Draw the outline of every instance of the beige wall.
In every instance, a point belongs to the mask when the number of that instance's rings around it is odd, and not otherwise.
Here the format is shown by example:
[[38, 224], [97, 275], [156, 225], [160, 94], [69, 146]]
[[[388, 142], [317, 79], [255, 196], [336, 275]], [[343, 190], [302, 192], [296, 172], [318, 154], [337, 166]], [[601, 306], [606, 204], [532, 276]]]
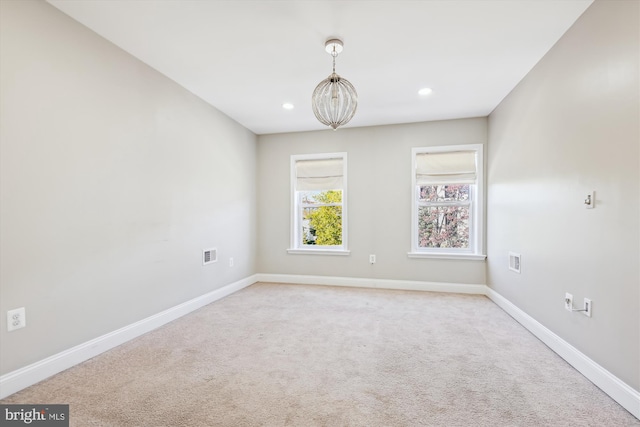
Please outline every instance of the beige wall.
[[[1, 186], [0, 309], [1, 373], [6, 373], [255, 273], [255, 178], [256, 136], [185, 90], [44, 2], [1, 1], [1, 125]], [[6, 332], [6, 310], [26, 306], [27, 328]], [[222, 261], [204, 268], [201, 264], [201, 248], [217, 247]], [[235, 257], [235, 267], [229, 268], [228, 257]]]
[[[399, 125], [268, 135], [258, 136], [258, 271], [262, 273], [294, 274], [478, 284], [485, 284], [485, 261], [476, 261], [421, 259], [408, 259], [407, 254], [411, 248], [411, 147], [484, 143], [487, 137], [487, 118], [468, 119]], [[348, 242], [351, 252], [350, 256], [296, 255], [286, 253], [290, 243], [290, 155], [295, 154], [324, 153], [348, 152]], [[369, 253], [377, 256], [376, 265], [369, 264]]]
[[[488, 281], [490, 286], [562, 338], [635, 389], [640, 390], [640, 282], [639, 137], [640, 116], [639, 101], [639, 3], [635, 1], [607, 1], [595, 2], [555, 46], [489, 117], [488, 196]], [[572, 293], [578, 306], [586, 296], [593, 300], [593, 318], [567, 312], [562, 305], [565, 292]], [[522, 253], [522, 274], [518, 275], [507, 270], [507, 251]], [[586, 210], [582, 202], [590, 190], [596, 190], [596, 209]]]

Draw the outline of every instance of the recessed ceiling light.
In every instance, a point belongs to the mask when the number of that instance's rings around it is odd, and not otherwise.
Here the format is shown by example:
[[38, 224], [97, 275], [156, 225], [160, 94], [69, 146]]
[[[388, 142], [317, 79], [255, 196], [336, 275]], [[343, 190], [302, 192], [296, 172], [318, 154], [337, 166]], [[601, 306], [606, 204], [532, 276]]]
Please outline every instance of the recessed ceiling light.
[[288, 110], [292, 110], [294, 107], [294, 105], [290, 103], [284, 103], [283, 105], [282, 103], [282, 108]]
[[430, 88], [423, 88], [418, 91], [418, 93], [419, 95], [424, 96], [428, 95], [432, 93], [432, 89]]

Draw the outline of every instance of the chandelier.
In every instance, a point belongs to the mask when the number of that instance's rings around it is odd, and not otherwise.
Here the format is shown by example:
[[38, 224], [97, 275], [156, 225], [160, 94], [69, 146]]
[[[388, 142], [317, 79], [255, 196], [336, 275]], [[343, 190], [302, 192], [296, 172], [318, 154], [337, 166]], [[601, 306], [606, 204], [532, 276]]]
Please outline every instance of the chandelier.
[[329, 77], [318, 84], [312, 95], [312, 106], [314, 114], [319, 121], [335, 130], [340, 126], [344, 125], [349, 122], [356, 112], [357, 106], [357, 94], [355, 89], [349, 81], [339, 76], [335, 71], [335, 61], [337, 56], [343, 49], [343, 44], [341, 40], [335, 39], [330, 39], [325, 44], [325, 49], [333, 58], [333, 72]]

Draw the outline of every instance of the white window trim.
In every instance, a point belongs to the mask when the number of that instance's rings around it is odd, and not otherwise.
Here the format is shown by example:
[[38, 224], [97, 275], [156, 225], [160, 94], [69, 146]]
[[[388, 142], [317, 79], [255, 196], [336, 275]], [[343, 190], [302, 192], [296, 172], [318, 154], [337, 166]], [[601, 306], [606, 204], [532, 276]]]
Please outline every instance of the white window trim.
[[[321, 255], [349, 255], [347, 221], [348, 216], [347, 209], [347, 152], [337, 152], [335, 153], [327, 153], [296, 155], [291, 155], [290, 166], [290, 226], [290, 245], [287, 251], [290, 254]], [[298, 214], [296, 195], [296, 162], [302, 160], [334, 159], [332, 158], [340, 158], [343, 162], [343, 178], [342, 201], [342, 244], [340, 247], [311, 245], [314, 247], [306, 248], [297, 244], [300, 230], [300, 221]]]
[[316, 255], [338, 255], [343, 256], [350, 255], [350, 250], [332, 249], [287, 249], [287, 253], [292, 254], [300, 254], [307, 255], [311, 254]]
[[[409, 258], [455, 259], [466, 260], [483, 260], [487, 257], [484, 253], [484, 163], [483, 144], [470, 144], [466, 145], [439, 146], [429, 147], [412, 147], [412, 162], [411, 173], [412, 177], [411, 194], [411, 251], [407, 253]], [[472, 218], [470, 238], [470, 249], [463, 249], [418, 248], [418, 204], [416, 192], [416, 159], [418, 154], [425, 153], [451, 152], [452, 151], [473, 151], [477, 152], [476, 188], [473, 194], [473, 203]]]
[[417, 258], [440, 259], [467, 260], [476, 260], [480, 261], [486, 259], [486, 255], [481, 254], [463, 253], [448, 253], [444, 252], [440, 253], [426, 252], [408, 252], [408, 258]]

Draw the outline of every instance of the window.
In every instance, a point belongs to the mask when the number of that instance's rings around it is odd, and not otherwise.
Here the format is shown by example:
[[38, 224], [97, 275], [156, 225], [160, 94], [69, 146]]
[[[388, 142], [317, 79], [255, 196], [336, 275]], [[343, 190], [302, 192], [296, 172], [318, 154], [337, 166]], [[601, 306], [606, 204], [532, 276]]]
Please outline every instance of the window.
[[481, 144], [455, 146], [412, 148], [412, 250], [408, 256], [416, 257], [484, 259], [483, 248], [483, 148]]
[[347, 153], [330, 153], [310, 155], [291, 155], [291, 204], [292, 208], [291, 219], [292, 224], [290, 253], [307, 253], [347, 255], [347, 232], [346, 175]]

